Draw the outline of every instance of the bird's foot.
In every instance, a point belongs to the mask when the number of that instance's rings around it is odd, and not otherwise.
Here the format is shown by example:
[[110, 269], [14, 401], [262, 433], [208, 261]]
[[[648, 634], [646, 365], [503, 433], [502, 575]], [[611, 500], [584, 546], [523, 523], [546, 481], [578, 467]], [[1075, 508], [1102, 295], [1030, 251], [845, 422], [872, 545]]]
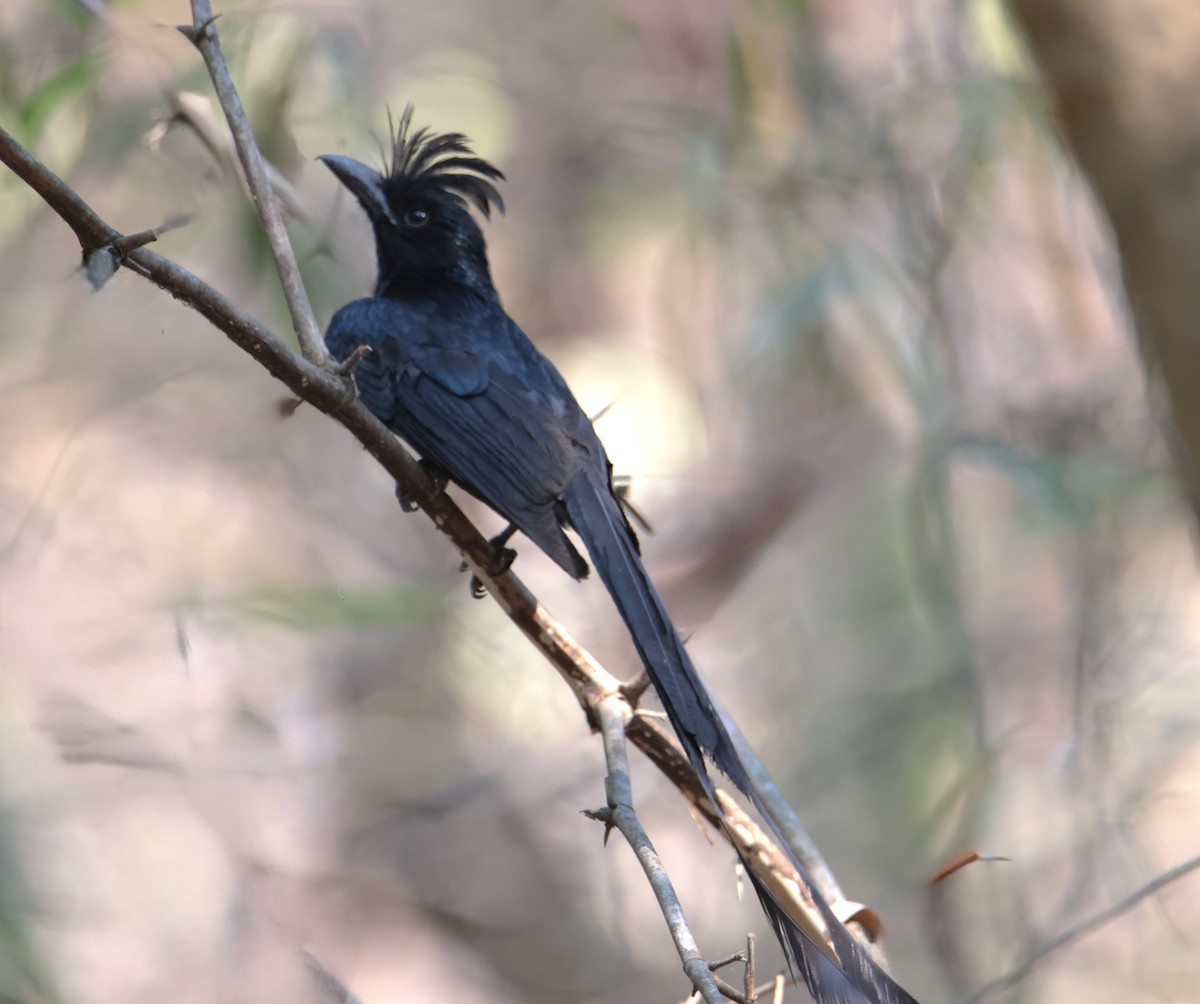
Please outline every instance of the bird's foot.
[[[513, 524], [509, 524], [504, 531], [489, 540], [488, 545], [492, 552], [497, 566], [496, 570], [498, 574], [508, 570], [516, 559], [518, 553], [513, 549], [506, 546], [508, 541], [517, 531], [517, 527]], [[469, 585], [470, 592], [473, 598], [481, 599], [487, 595], [487, 589], [477, 575], [472, 574]], [[464, 561], [460, 567], [460, 571], [467, 571], [469, 566]]]
[[[438, 467], [432, 463], [423, 459], [418, 461], [419, 465], [433, 483], [435, 496], [440, 495], [444, 490], [449, 480], [448, 476]], [[414, 512], [421, 508], [419, 504], [405, 494], [403, 488], [397, 484], [395, 495], [402, 510], [406, 513]]]
[[396, 498], [403, 512], [407, 513], [411, 513], [416, 511], [420, 508], [418, 504], [411, 499], [406, 495], [401, 487], [397, 486], [396, 491]]

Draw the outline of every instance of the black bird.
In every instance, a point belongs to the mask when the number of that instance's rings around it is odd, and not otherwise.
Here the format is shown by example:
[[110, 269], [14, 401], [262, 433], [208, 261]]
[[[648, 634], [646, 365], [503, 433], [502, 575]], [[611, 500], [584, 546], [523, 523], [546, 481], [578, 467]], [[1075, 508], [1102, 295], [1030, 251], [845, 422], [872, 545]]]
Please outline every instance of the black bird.
[[[473, 206], [485, 217], [504, 204], [495, 186], [502, 172], [472, 153], [465, 135], [412, 129], [412, 107], [408, 105], [393, 132], [390, 160], [381, 173], [348, 157], [329, 155], [320, 158], [363, 206], [374, 230], [379, 273], [373, 295], [342, 307], [333, 317], [325, 338], [332, 355], [343, 361], [363, 345], [371, 348], [353, 371], [362, 402], [386, 425], [419, 452], [434, 477], [452, 481], [493, 507], [577, 580], [588, 575], [588, 565], [564, 530], [570, 528], [578, 534], [628, 629], [679, 740], [706, 787], [711, 791], [704, 755], [742, 791], [755, 798], [745, 769], [716, 709], [642, 563], [637, 539], [613, 486], [612, 467], [595, 430], [557, 369], [544, 357], [503, 309], [490, 273], [484, 235], [469, 209]], [[820, 900], [842, 967], [806, 937], [746, 868], [787, 953], [795, 961], [816, 1000], [902, 1004], [913, 1001], [867, 955]]]

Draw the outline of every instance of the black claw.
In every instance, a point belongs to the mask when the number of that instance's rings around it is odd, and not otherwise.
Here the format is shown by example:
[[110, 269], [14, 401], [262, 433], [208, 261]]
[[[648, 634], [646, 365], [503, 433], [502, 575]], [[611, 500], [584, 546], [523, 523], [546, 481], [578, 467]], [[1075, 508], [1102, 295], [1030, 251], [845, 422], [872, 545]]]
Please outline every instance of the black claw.
[[403, 489], [398, 485], [395, 492], [396, 498], [403, 512], [410, 513], [417, 511], [420, 507], [415, 502], [405, 495]]
[[[513, 549], [506, 546], [507, 541], [517, 532], [517, 527], [512, 523], [505, 530], [488, 541], [489, 547], [492, 551], [497, 565], [497, 574], [507, 571], [516, 559], [518, 553]], [[472, 574], [469, 585], [471, 596], [476, 599], [481, 599], [487, 595], [487, 589], [477, 575]], [[469, 566], [464, 561], [460, 567], [460, 571], [466, 571]]]
[[449, 481], [449, 477], [441, 469], [430, 463], [420, 461], [422, 468], [433, 482], [434, 488], [434, 495], [440, 495], [444, 490]]
[[516, 556], [515, 552], [505, 546], [508, 542], [515, 534], [518, 528], [515, 524], [511, 523], [502, 532], [489, 540], [489, 544], [497, 555], [502, 557], [505, 551], [511, 556], [504, 568], [509, 567]]

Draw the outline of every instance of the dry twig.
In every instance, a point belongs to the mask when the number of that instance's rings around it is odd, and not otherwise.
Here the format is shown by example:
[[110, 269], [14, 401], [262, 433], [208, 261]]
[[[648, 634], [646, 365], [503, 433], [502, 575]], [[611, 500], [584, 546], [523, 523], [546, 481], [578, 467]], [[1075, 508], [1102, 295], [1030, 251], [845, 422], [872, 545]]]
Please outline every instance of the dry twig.
[[192, 0], [193, 25], [180, 27], [180, 31], [197, 47], [204, 59], [229, 125], [250, 192], [268, 239], [304, 359], [324, 368], [334, 366], [317, 326], [265, 165], [219, 44], [210, 0]]
[[[283, 341], [210, 286], [180, 266], [143, 246], [123, 255], [118, 251], [124, 236], [103, 221], [72, 189], [31, 155], [8, 133], [0, 128], [0, 160], [22, 179], [70, 226], [79, 240], [85, 261], [98, 254], [111, 255], [116, 264], [137, 272], [201, 314], [299, 397], [345, 426], [397, 482], [405, 496], [416, 502], [451, 541], [508, 616], [561, 675], [592, 720], [602, 701], [621, 692], [621, 683], [580, 646], [510, 570], [499, 567], [493, 549], [447, 494], [436, 490], [426, 474], [399, 441], [358, 401], [341, 377], [317, 367], [295, 353]], [[634, 715], [625, 727], [629, 738], [683, 793], [700, 815], [727, 838], [731, 839], [682, 752], [642, 715]], [[749, 826], [751, 822], [731, 801], [726, 811]], [[770, 842], [759, 831], [756, 840], [761, 849]]]
[[[283, 341], [210, 286], [179, 265], [139, 245], [149, 232], [129, 238], [109, 226], [70, 188], [0, 128], [0, 158], [70, 226], [79, 241], [85, 264], [105, 262], [105, 279], [122, 266], [133, 270], [197, 311], [307, 403], [329, 415], [348, 429], [389, 473], [404, 496], [422, 508], [459, 551], [467, 565], [509, 617], [554, 666], [591, 717], [607, 699], [621, 700], [622, 683], [601, 667], [538, 602], [516, 576], [499, 564], [493, 549], [447, 494], [438, 490], [404, 447], [357, 399], [343, 372], [333, 365], [315, 324], [295, 259], [251, 131], [222, 55], [207, 0], [192, 0], [194, 23], [181, 29], [203, 54], [228, 120], [251, 191], [269, 237], [303, 353], [299, 357]], [[703, 818], [733, 843], [744, 833], [742, 849], [769, 883], [794, 884], [795, 874], [786, 858], [730, 799], [723, 821], [710, 803], [690, 764], [675, 745], [640, 714], [623, 721], [623, 733], [677, 786]], [[743, 758], [755, 778], [768, 777], [757, 756], [743, 743]], [[693, 963], [690, 956], [683, 961], [690, 977]], [[804, 893], [795, 898], [803, 915]], [[692, 977], [700, 987], [704, 977]]]
[[1136, 906], [1144, 899], [1200, 868], [1200, 855], [1189, 859], [1161, 874], [1115, 903], [1073, 925], [1047, 941], [1028, 957], [1005, 973], [987, 982], [964, 1000], [961, 1004], [978, 1004], [1024, 979], [1050, 956], [1083, 937], [1094, 932], [1112, 920]]
[[700, 951], [690, 930], [669, 876], [639, 820], [633, 805], [631, 780], [626, 747], [626, 726], [633, 716], [632, 708], [618, 692], [603, 699], [596, 708], [608, 770], [605, 780], [606, 804], [605, 809], [588, 812], [589, 817], [603, 821], [607, 828], [616, 828], [626, 839], [642, 867], [666, 921], [684, 970], [706, 1004], [721, 1004], [722, 995], [712, 972]]

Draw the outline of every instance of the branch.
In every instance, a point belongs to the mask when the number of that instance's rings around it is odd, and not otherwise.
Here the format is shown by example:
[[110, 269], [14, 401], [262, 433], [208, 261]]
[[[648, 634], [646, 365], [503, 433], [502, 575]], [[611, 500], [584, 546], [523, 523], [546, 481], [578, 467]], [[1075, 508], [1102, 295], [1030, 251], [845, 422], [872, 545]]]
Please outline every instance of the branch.
[[[158, 285], [176, 299], [198, 312], [295, 394], [345, 427], [394, 479], [401, 493], [419, 506], [450, 541], [509, 618], [555, 668], [592, 722], [606, 699], [622, 694], [622, 683], [602, 667], [535, 598], [514, 573], [503, 567], [491, 546], [446, 493], [438, 490], [397, 438], [359, 402], [349, 381], [297, 355], [279, 338], [227, 298], [178, 264], [143, 247], [125, 251], [130, 241], [98, 217], [79, 196], [0, 127], [0, 160], [40, 195], [71, 228], [80, 242], [85, 263], [101, 255], [111, 259], [115, 268], [126, 267]], [[821, 915], [814, 910], [789, 860], [733, 801], [718, 790], [725, 818], [714, 809], [689, 762], [677, 746], [642, 715], [634, 714], [622, 725], [629, 740], [679, 789], [699, 815], [730, 842], [773, 889], [790, 891], [780, 902], [790, 902], [798, 923], [805, 925], [819, 942], [826, 941]]]
[[180, 31], [197, 47], [204, 59], [229, 125], [251, 194], [268, 239], [303, 356], [320, 367], [332, 370], [336, 367], [325, 346], [315, 319], [271, 184], [269, 176], [220, 46], [215, 26], [215, 19], [209, 0], [192, 0], [193, 25], [180, 27]]
[[143, 247], [122, 255], [123, 235], [106, 223], [58, 177], [28, 153], [12, 136], [0, 127], [0, 160], [28, 185], [68, 224], [79, 240], [85, 261], [100, 255], [112, 255], [117, 264], [137, 272], [204, 317], [301, 398], [345, 426], [397, 482], [404, 494], [418, 504], [456, 547], [473, 572], [484, 582], [508, 615], [560, 671], [582, 702], [616, 691], [620, 682], [601, 668], [539, 603], [513, 573], [502, 569], [488, 543], [447, 494], [438, 490], [400, 442], [359, 402], [347, 381], [301, 358], [271, 331], [206, 283], [176, 263]]
[[619, 693], [601, 700], [596, 710], [600, 724], [608, 772], [605, 781], [607, 804], [605, 809], [587, 813], [590, 817], [602, 820], [608, 828], [614, 827], [619, 830], [635, 853], [659, 904], [686, 973], [706, 1004], [722, 1004], [722, 995], [711, 972], [692, 935], [670, 878], [637, 816], [633, 805], [631, 780], [626, 748], [626, 727], [634, 711]]
[[967, 998], [961, 1004], [977, 1004], [1020, 981], [1051, 955], [1103, 926], [1168, 885], [1200, 868], [1200, 855], [1187, 860], [1163, 873], [1114, 904], [1081, 921], [1052, 938], [1031, 955], [1010, 970], [986, 983]]
[[[882, 967], [888, 969], [888, 964], [881, 945], [882, 921], [871, 908], [847, 899], [836, 878], [808, 832], [776, 784], [774, 780], [733, 719], [720, 708], [720, 712], [746, 770], [759, 805], [794, 856], [804, 867], [833, 912]], [[785, 861], [787, 870], [792, 871], [790, 863]]]
[[[336, 371], [317, 330], [298, 267], [281, 218], [268, 174], [221, 49], [210, 0], [192, 0], [193, 26], [180, 28], [202, 53], [222, 107], [225, 112], [250, 189], [269, 239], [305, 358]], [[876, 943], [882, 925], [875, 913], [862, 905], [849, 903], [825, 861], [759, 758], [731, 718], [724, 716], [762, 805], [767, 808], [777, 829], [784, 835], [797, 859], [805, 864], [828, 903], [843, 917], [859, 940], [872, 949], [881, 965], [887, 963]], [[356, 359], [350, 359], [339, 372], [350, 372]], [[307, 342], [310, 326], [315, 348]]]

